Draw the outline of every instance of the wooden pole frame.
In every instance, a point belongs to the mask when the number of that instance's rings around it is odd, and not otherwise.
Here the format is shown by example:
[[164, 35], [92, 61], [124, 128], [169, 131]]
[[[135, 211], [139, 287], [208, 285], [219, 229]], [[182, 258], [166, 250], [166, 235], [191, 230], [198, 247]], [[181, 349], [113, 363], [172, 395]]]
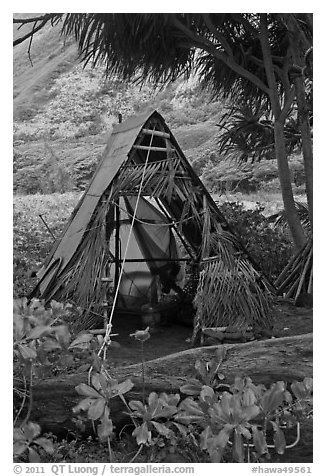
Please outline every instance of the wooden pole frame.
[[[119, 203], [115, 205], [115, 261], [114, 259], [115, 267], [114, 288], [115, 293], [117, 290], [119, 280], [120, 268], [120, 264], [123, 260], [120, 259], [120, 210]], [[119, 197], [118, 200], [119, 202]]]

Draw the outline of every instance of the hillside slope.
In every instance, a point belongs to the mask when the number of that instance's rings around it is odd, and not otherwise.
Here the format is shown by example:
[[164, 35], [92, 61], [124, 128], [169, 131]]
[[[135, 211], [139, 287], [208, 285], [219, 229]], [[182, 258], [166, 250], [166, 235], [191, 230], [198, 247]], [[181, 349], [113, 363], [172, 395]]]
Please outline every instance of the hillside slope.
[[[214, 185], [214, 175], [223, 176], [223, 172], [214, 168], [222, 161], [217, 151], [218, 125], [223, 109], [223, 103], [212, 100], [208, 93], [202, 92], [193, 80], [186, 83], [180, 80], [161, 91], [155, 91], [148, 85], [141, 87], [106, 78], [104, 67], [98, 66], [94, 70], [90, 65], [85, 68], [79, 63], [77, 47], [73, 39], [60, 37], [60, 25], [53, 27], [48, 26], [36, 34], [29, 54], [29, 42], [25, 42], [14, 48], [13, 68], [14, 116], [14, 193], [21, 194], [64, 192], [84, 189], [96, 166], [113, 125], [117, 123], [119, 112], [125, 120], [130, 115], [156, 109], [162, 114], [196, 171], [211, 190], [218, 191]], [[228, 178], [232, 172], [237, 167], [233, 165], [228, 167]], [[273, 165], [271, 180], [278, 175]], [[14, 28], [14, 38], [19, 33]]]
[[[77, 64], [77, 49], [75, 44], [71, 41], [65, 42], [63, 38], [60, 38], [58, 26], [52, 28], [48, 26], [36, 34], [33, 40], [31, 50], [29, 55], [29, 42], [27, 41], [16, 46], [13, 53], [13, 68], [14, 120], [18, 122], [28, 120], [35, 116], [50, 99], [49, 94], [49, 90], [56, 79], [62, 74], [72, 69]], [[27, 33], [23, 29], [18, 32], [14, 30], [14, 38], [18, 36], [18, 33], [23, 34]]]
[[[208, 95], [201, 92], [194, 82], [186, 83], [181, 81], [160, 92], [156, 92], [149, 86], [140, 87], [106, 79], [104, 67], [93, 69], [89, 66], [85, 68], [79, 63], [77, 48], [73, 40], [60, 37], [59, 25], [53, 28], [48, 26], [35, 35], [30, 53], [28, 55], [28, 42], [23, 43], [14, 48], [14, 73], [13, 78], [14, 104], [14, 192], [19, 194], [32, 193], [50, 193], [54, 191], [66, 191], [84, 188], [94, 169], [112, 127], [117, 121], [118, 113], [122, 114], [124, 119], [133, 114], [156, 109], [163, 115], [190, 159], [195, 159], [197, 154], [196, 150], [214, 137], [217, 132], [216, 124], [222, 109], [219, 103], [211, 101]], [[25, 32], [14, 29], [14, 37]]]

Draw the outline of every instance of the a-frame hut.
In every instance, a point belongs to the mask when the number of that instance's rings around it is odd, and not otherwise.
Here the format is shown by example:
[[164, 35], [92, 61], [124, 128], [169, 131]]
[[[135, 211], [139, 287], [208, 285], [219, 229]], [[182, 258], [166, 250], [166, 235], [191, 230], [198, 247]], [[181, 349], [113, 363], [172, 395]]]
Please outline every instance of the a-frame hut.
[[200, 271], [197, 295], [195, 301], [197, 309], [195, 332], [201, 328], [234, 324], [242, 328], [257, 322], [261, 325], [269, 325], [271, 316], [269, 294], [263, 280], [211, 197], [193, 170], [161, 115], [155, 111], [128, 119], [114, 128], [97, 169], [90, 184], [72, 214], [61, 236], [38, 274], [39, 282], [32, 295], [47, 300], [74, 300], [84, 311], [83, 325], [91, 325], [95, 316], [109, 316], [112, 307], [139, 311], [148, 305], [159, 306], [162, 297], [170, 293], [177, 295], [183, 293], [185, 263], [197, 265]]

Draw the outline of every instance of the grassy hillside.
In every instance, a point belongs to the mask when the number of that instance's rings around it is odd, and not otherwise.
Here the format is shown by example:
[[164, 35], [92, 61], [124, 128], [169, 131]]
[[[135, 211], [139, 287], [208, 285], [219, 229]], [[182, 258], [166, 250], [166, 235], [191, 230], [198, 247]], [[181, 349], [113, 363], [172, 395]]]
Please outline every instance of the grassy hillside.
[[[196, 156], [196, 150], [213, 138], [217, 131], [215, 125], [221, 111], [221, 106], [214, 102], [208, 104], [202, 101], [204, 94], [198, 95], [193, 87], [187, 89], [182, 83], [174, 85], [163, 92], [155, 94], [150, 87], [139, 88], [116, 81], [110, 81], [105, 78], [103, 69], [84, 69], [77, 63], [69, 66], [70, 70], [62, 73], [56, 78], [52, 63], [47, 65], [48, 72], [47, 77], [55, 78], [47, 83], [47, 87], [42, 86], [45, 72], [40, 77], [40, 82], [36, 82], [32, 93], [20, 86], [20, 93], [15, 97], [14, 148], [14, 184], [16, 193], [29, 193], [61, 191], [60, 187], [54, 191], [49, 176], [53, 176], [52, 169], [58, 172], [58, 167], [64, 170], [65, 178], [62, 191], [66, 191], [83, 188], [89, 179], [100, 156], [113, 125], [117, 123], [118, 113], [121, 112], [124, 118], [136, 113], [156, 109], [163, 115], [190, 159]], [[26, 94], [34, 97], [33, 101], [25, 102], [20, 99]]]
[[[31, 48], [30, 55], [28, 54], [29, 42], [27, 41], [15, 47], [13, 54], [13, 82], [14, 104], [14, 121], [21, 122], [27, 121], [31, 119], [46, 106], [51, 99], [50, 90], [56, 79], [61, 75], [69, 71], [76, 65], [77, 57], [77, 52], [76, 45], [71, 41], [65, 42], [63, 38], [60, 38], [58, 26], [53, 28], [47, 26], [35, 35]], [[22, 35], [26, 33], [24, 27], [18, 31], [14, 26], [14, 38]]]

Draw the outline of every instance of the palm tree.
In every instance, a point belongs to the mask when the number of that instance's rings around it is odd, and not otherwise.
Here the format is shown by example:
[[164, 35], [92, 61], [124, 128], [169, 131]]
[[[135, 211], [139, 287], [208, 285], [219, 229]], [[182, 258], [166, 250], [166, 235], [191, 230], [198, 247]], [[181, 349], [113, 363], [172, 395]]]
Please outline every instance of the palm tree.
[[[309, 108], [305, 93], [307, 70], [305, 61], [312, 44], [312, 14], [251, 14], [228, 13], [118, 14], [104, 13], [86, 14], [48, 14], [32, 19], [33, 26], [28, 34], [15, 40], [16, 44], [29, 38], [48, 22], [57, 23], [62, 20], [62, 32], [66, 35], [74, 35], [78, 42], [81, 58], [84, 63], [93, 62], [94, 66], [101, 61], [105, 61], [108, 76], [118, 75], [125, 80], [151, 81], [157, 86], [161, 86], [182, 76], [195, 72], [203, 85], [211, 90], [213, 95], [241, 99], [245, 103], [259, 100], [265, 107], [271, 109], [275, 152], [278, 165], [280, 183], [287, 220], [296, 248], [302, 248], [306, 240], [295, 205], [287, 156], [287, 147], [285, 133], [285, 123], [289, 112], [296, 100], [298, 107], [307, 185], [306, 189], [310, 215], [312, 220], [312, 152], [309, 122]], [[13, 20], [17, 23], [23, 24], [22, 20]]]

